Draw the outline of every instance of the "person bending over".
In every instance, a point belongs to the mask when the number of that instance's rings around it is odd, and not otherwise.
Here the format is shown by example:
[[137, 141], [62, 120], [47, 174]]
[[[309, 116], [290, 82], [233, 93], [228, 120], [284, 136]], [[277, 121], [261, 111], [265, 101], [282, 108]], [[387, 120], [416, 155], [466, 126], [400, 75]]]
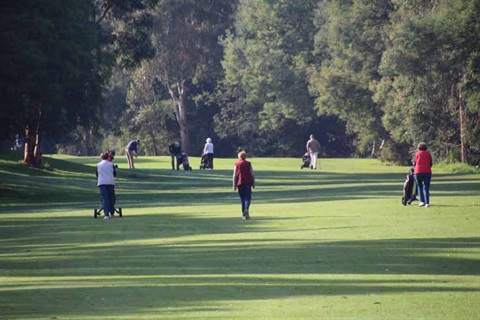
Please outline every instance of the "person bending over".
[[125, 150], [126, 155], [128, 163], [130, 169], [134, 169], [134, 156], [136, 159], [138, 152], [138, 147], [140, 143], [140, 141], [138, 140], [133, 140], [129, 142]]

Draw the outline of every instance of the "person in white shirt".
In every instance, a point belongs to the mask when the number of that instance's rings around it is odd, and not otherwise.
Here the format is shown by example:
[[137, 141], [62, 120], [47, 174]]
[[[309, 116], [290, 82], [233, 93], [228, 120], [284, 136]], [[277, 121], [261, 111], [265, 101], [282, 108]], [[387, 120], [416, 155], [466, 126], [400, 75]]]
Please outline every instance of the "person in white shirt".
[[311, 133], [310, 138], [307, 142], [306, 146], [307, 152], [309, 152], [311, 159], [311, 163], [310, 168], [313, 169], [317, 169], [317, 163], [318, 155], [321, 151], [321, 147], [319, 143], [315, 138], [313, 134], [312, 135]]
[[108, 160], [109, 156], [109, 152], [106, 152], [101, 154], [102, 161], [99, 162], [96, 167], [97, 185], [100, 191], [102, 201], [102, 205], [106, 219], [112, 218], [114, 213], [115, 195], [115, 191], [114, 187], [115, 183], [116, 170], [115, 166], [112, 162]]
[[214, 146], [211, 139], [207, 137], [206, 142], [206, 143], [204, 147], [203, 154], [201, 155], [207, 155], [208, 163], [208, 164], [207, 168], [212, 169], [213, 169], [214, 148]]

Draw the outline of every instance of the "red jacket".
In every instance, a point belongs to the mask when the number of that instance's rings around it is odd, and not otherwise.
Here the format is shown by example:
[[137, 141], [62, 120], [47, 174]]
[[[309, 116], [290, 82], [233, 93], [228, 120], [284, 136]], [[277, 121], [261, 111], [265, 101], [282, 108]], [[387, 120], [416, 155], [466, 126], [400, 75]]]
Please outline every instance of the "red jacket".
[[242, 159], [239, 159], [235, 164], [235, 171], [234, 182], [236, 186], [246, 185], [250, 185], [250, 186], [254, 185], [254, 177], [252, 173], [252, 167], [250, 162]]
[[415, 168], [414, 172], [415, 174], [420, 173], [425, 173], [432, 174], [431, 168], [432, 166], [432, 159], [431, 155], [428, 151], [424, 150], [419, 150], [415, 155]]

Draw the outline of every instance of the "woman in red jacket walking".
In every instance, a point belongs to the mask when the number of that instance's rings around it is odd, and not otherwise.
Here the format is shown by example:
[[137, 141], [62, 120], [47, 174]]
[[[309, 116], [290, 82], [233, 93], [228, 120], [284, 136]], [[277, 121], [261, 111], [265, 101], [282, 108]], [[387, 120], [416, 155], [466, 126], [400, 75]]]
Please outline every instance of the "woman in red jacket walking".
[[432, 168], [432, 158], [431, 154], [427, 150], [427, 145], [422, 142], [417, 145], [418, 150], [415, 155], [415, 166], [414, 170], [415, 178], [418, 189], [418, 193], [420, 196], [420, 200], [419, 207], [429, 207], [429, 192], [432, 173], [431, 166]]
[[255, 188], [255, 178], [253, 172], [253, 168], [250, 162], [246, 161], [247, 155], [245, 151], [238, 152], [238, 158], [239, 160], [235, 163], [233, 177], [233, 190], [236, 191], [238, 187], [238, 192], [240, 197], [242, 210], [242, 219], [250, 219], [249, 208], [251, 201], [252, 188]]

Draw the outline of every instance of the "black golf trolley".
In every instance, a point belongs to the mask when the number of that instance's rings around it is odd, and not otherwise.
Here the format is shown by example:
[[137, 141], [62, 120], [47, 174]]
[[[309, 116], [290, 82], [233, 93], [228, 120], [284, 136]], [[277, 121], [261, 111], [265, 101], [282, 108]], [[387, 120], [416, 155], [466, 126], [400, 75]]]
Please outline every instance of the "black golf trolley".
[[[94, 209], [94, 218], [97, 218], [97, 216], [101, 215], [102, 211], [103, 213], [103, 208], [99, 208], [101, 209]], [[119, 217], [122, 217], [122, 208], [114, 208], [115, 213], [118, 213]]]
[[302, 163], [300, 168], [302, 169], [305, 168], [309, 168], [311, 165], [311, 158], [309, 154], [310, 153], [305, 153], [302, 158]]
[[[114, 215], [116, 212], [121, 219], [122, 215], [123, 217], [122, 208], [117, 208], [115, 207], [116, 199], [115, 192], [113, 188], [113, 203]], [[103, 206], [103, 202], [101, 199], [102, 207], [99, 209], [94, 208], [94, 218], [98, 218], [96, 217], [102, 214], [101, 213], [104, 211]]]

